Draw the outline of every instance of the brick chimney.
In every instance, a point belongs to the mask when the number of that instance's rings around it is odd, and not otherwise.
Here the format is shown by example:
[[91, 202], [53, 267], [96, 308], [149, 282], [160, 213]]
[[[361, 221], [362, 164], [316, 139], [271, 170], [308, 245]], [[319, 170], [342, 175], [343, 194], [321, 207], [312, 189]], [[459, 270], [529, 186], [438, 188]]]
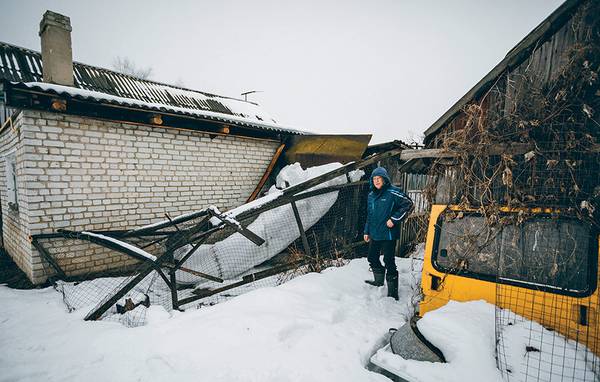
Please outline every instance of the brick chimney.
[[43, 79], [45, 82], [68, 86], [74, 86], [71, 38], [71, 33], [72, 29], [69, 17], [47, 10], [44, 14], [40, 24], [39, 34], [41, 38], [41, 45], [43, 68]]

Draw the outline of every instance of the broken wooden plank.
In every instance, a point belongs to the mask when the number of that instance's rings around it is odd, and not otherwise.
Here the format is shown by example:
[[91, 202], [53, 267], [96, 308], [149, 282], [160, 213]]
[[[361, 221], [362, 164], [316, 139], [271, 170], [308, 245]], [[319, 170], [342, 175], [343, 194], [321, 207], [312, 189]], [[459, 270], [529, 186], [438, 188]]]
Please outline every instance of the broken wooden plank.
[[[154, 266], [155, 264], [146, 263], [144, 269], [142, 269], [138, 275], [131, 280], [122, 288], [110, 298], [103, 303], [96, 309], [89, 313], [84, 319], [85, 321], [92, 320], [96, 320], [100, 319], [103, 314], [122, 297], [124, 296], [132, 289], [155, 269]], [[161, 259], [167, 256], [163, 256], [156, 261], [161, 263]]]
[[285, 147], [285, 144], [281, 144], [276, 151], [269, 164], [266, 170], [255, 189], [246, 201], [248, 203], [256, 199], [256, 198], [271, 174], [272, 171], [279, 158]]
[[304, 230], [301, 218], [296, 204], [294, 200], [290, 203], [292, 207], [292, 208], [298, 227], [301, 236], [304, 249], [306, 255], [310, 257], [311, 255], [311, 250], [307, 239], [305, 230]]
[[66, 238], [68, 237], [84, 241], [88, 241], [124, 254], [141, 261], [152, 262], [156, 261], [156, 256], [148, 253], [140, 248], [133, 245], [108, 236], [98, 234], [91, 232], [79, 232], [64, 230], [57, 231], [64, 234]]
[[31, 240], [32, 245], [36, 248], [43, 258], [54, 268], [57, 273], [59, 277], [65, 279], [66, 275], [62, 269], [54, 259], [47, 251], [38, 241], [36, 237], [32, 237]]
[[196, 292], [197, 296], [188, 297], [179, 301], [179, 307], [197, 300], [203, 299], [222, 292], [266, 278], [280, 273], [289, 270], [296, 268], [304, 264], [305, 260], [300, 260], [292, 263], [274, 267], [266, 270], [257, 272], [249, 275], [243, 276], [241, 280], [225, 286], [215, 289], [198, 291]]
[[265, 241], [265, 240], [248, 229], [232, 218], [218, 213], [211, 209], [209, 209], [209, 213], [220, 220], [226, 225], [232, 228], [252, 242], [258, 246], [262, 245]]
[[180, 266], [181, 265], [170, 263], [165, 263], [167, 262], [163, 263], [163, 267], [170, 269], [180, 270], [187, 273], [216, 282], [222, 283], [224, 280], [221, 278], [214, 276], [201, 272], [188, 268]]

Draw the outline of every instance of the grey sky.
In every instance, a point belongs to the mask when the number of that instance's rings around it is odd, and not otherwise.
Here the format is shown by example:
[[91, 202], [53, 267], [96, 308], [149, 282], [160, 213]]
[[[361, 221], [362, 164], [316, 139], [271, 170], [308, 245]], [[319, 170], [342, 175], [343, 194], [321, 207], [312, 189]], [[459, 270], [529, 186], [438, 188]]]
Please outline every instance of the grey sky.
[[39, 1], [0, 1], [0, 40], [39, 51], [38, 24], [44, 11], [48, 9], [71, 16], [74, 60], [107, 68], [116, 56], [127, 56], [139, 66], [152, 66], [154, 80], [170, 83], [180, 80], [189, 88], [235, 97], [246, 90], [262, 90], [249, 98], [260, 104], [283, 125], [320, 133], [374, 133], [372, 143], [418, 136], [493, 67], [519, 41], [563, 2], [558, 0], [451, 1], [352, 0], [294, 1], [243, 0], [199, 1], [73, 1], [61, 0]]

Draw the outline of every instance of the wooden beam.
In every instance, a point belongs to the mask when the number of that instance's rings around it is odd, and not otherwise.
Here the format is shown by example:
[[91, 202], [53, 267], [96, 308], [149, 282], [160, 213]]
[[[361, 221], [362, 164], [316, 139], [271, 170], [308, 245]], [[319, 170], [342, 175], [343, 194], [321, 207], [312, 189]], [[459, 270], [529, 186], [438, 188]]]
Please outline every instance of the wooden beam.
[[35, 237], [29, 237], [32, 244], [41, 255], [55, 270], [60, 278], [65, 279], [66, 275], [62, 269], [54, 259], [38, 241]]
[[52, 99], [51, 102], [51, 109], [54, 109], [52, 110], [63, 112], [67, 110], [67, 104], [66, 100], [62, 99]]
[[179, 300], [179, 307], [195, 301], [201, 299], [241, 286], [281, 273], [285, 271], [297, 268], [304, 264], [305, 260], [300, 260], [295, 262], [278, 266], [241, 277], [243, 279], [233, 283], [216, 289], [199, 291], [191, 292], [198, 295]]
[[256, 198], [271, 174], [275, 165], [283, 151], [285, 147], [285, 144], [281, 144], [276, 151], [269, 164], [265, 172], [261, 178], [258, 184], [246, 201], [246, 203], [250, 202], [256, 199]]
[[[92, 320], [96, 320], [100, 319], [105, 312], [122, 297], [124, 296], [148, 275], [155, 269], [153, 264], [147, 264], [147, 262], [137, 275], [137, 276], [132, 279], [123, 287], [116, 293], [99, 307], [88, 314], [88, 315], [83, 319], [87, 321]], [[157, 260], [157, 263], [161, 263], [166, 259], [165, 255]]]
[[[463, 153], [470, 154], [470, 152], [460, 151], [447, 151], [443, 149], [423, 149], [415, 150], [411, 149], [409, 150], [403, 150], [399, 156], [401, 160], [406, 161], [414, 159], [435, 158], [447, 158], [456, 157]], [[521, 155], [531, 151], [536, 151], [535, 145], [526, 143], [512, 143], [508, 144], [499, 144], [491, 145], [483, 150], [483, 154], [490, 156], [505, 155], [513, 156], [514, 155]], [[600, 153], [600, 145], [597, 144], [592, 146], [588, 150], [589, 153]]]
[[[450, 158], [459, 156], [460, 154], [469, 153], [464, 151], [448, 151], [444, 149], [408, 149], [402, 151], [399, 156], [401, 160], [406, 161], [414, 159], [437, 158]], [[519, 143], [512, 143], [510, 144], [499, 144], [491, 145], [484, 150], [483, 153], [490, 156], [507, 154], [505, 155], [517, 155], [524, 154], [530, 151], [535, 150], [535, 146], [531, 144]]]
[[12, 115], [6, 119], [6, 120], [2, 125], [0, 128], [0, 133], [4, 131], [7, 126], [11, 126], [9, 127], [14, 128], [13, 125]]
[[296, 203], [292, 200], [291, 204], [293, 211], [298, 227], [301, 236], [304, 249], [306, 255], [310, 257], [311, 257], [311, 251], [302, 222]]

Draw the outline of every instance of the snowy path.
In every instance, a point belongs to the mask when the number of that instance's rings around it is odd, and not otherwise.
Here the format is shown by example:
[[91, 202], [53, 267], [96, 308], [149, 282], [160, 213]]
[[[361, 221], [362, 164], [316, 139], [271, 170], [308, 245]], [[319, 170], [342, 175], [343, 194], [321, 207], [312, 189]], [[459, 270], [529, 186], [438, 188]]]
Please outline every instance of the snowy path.
[[52, 289], [21, 291], [0, 287], [0, 381], [250, 381], [389, 381], [384, 377], [366, 370], [364, 366], [390, 327], [398, 327], [407, 319], [412, 285], [420, 275], [410, 273], [411, 260], [397, 259], [400, 272], [400, 303], [384, 296], [385, 289], [370, 287], [362, 282], [371, 276], [365, 259], [358, 259], [345, 266], [299, 277], [279, 287], [256, 290], [221, 304], [171, 316], [160, 307], [151, 307], [148, 326], [129, 329], [117, 323], [81, 321], [86, 309], [69, 314], [61, 300], [61, 295]]

